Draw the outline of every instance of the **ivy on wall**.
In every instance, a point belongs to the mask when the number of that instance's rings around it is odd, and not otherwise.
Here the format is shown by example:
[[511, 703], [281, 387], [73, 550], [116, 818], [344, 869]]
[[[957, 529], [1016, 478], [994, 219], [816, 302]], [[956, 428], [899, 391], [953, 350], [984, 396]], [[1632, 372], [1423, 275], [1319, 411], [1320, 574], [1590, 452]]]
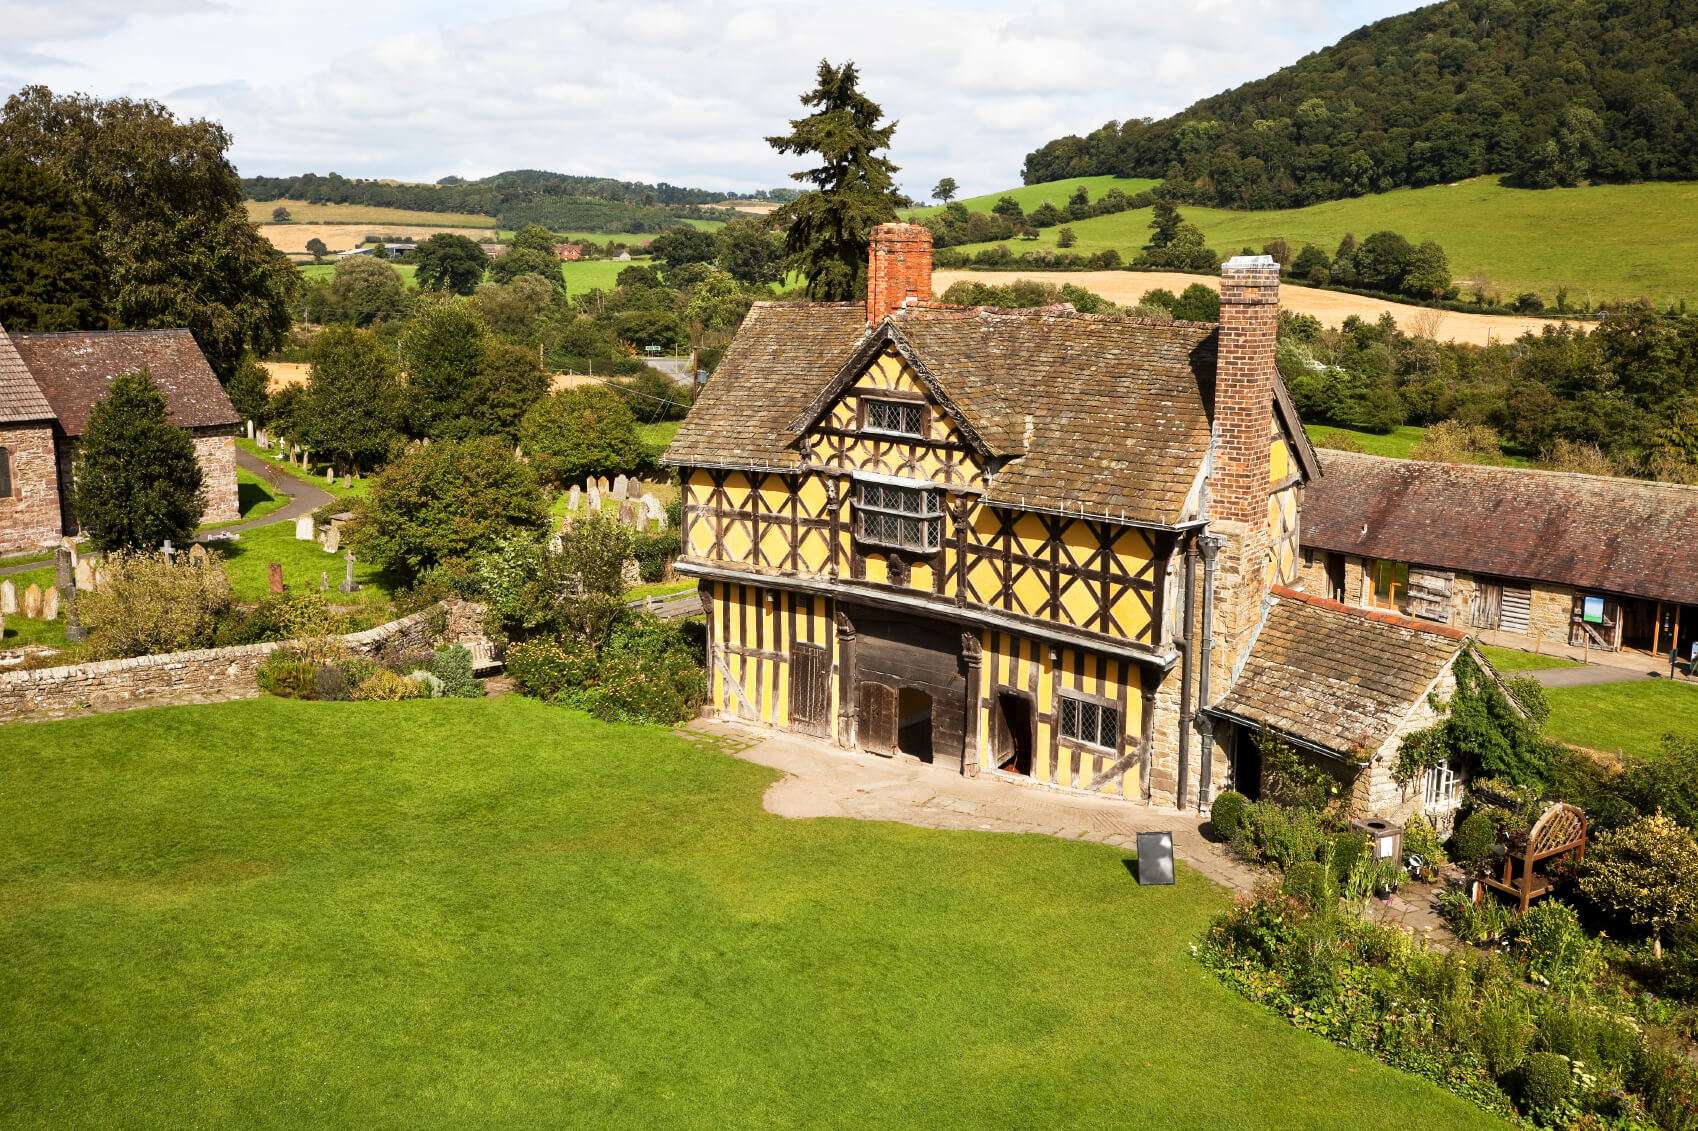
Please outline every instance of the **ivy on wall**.
[[1435, 708], [1448, 713], [1440, 722], [1404, 738], [1394, 776], [1404, 784], [1438, 763], [1450, 762], [1467, 768], [1471, 775], [1493, 777], [1519, 786], [1541, 787], [1550, 777], [1555, 751], [1552, 743], [1541, 735], [1542, 725], [1548, 715], [1548, 705], [1539, 686], [1530, 679], [1515, 679], [1502, 684], [1470, 649], [1458, 655], [1453, 667], [1457, 687], [1447, 703], [1434, 702]]

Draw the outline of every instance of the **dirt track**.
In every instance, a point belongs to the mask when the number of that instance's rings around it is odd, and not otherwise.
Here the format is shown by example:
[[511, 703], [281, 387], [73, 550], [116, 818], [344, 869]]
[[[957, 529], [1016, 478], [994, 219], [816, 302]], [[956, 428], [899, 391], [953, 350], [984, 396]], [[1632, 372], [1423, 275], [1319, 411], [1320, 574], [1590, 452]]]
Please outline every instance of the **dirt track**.
[[[1286, 284], [1281, 286], [1281, 304], [1287, 309], [1314, 316], [1326, 325], [1336, 327], [1353, 314], [1373, 321], [1389, 311], [1404, 331], [1443, 340], [1485, 345], [1492, 341], [1507, 341], [1557, 323], [1540, 318], [1459, 313], [1380, 300], [1339, 292]], [[1219, 277], [1169, 272], [1096, 271], [1076, 272], [1012, 271], [938, 270], [934, 277], [934, 293], [941, 294], [952, 283], [963, 279], [1002, 286], [1022, 277], [1059, 286], [1068, 283], [1090, 290], [1118, 304], [1135, 305], [1146, 291], [1162, 287], [1176, 293], [1199, 281], [1218, 291]]]

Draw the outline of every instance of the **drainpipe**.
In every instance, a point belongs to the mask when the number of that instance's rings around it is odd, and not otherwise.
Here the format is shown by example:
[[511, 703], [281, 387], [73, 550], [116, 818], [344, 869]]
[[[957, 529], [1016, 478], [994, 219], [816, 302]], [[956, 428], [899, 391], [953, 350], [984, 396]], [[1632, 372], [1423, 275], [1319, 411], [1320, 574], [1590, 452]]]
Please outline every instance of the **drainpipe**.
[[1201, 767], [1198, 794], [1198, 810], [1205, 811], [1209, 805], [1212, 775], [1213, 741], [1213, 719], [1204, 710], [1209, 705], [1212, 638], [1214, 629], [1214, 586], [1216, 557], [1221, 541], [1211, 533], [1201, 537], [1201, 549], [1204, 566], [1202, 597], [1202, 622], [1199, 660], [1197, 729], [1201, 738]]
[[1181, 657], [1181, 674], [1178, 759], [1175, 803], [1178, 808], [1185, 807], [1190, 755], [1192, 720], [1192, 643], [1195, 625], [1195, 569], [1197, 557], [1197, 539], [1194, 532], [1188, 537], [1184, 557], [1184, 596], [1182, 632], [1177, 644]]

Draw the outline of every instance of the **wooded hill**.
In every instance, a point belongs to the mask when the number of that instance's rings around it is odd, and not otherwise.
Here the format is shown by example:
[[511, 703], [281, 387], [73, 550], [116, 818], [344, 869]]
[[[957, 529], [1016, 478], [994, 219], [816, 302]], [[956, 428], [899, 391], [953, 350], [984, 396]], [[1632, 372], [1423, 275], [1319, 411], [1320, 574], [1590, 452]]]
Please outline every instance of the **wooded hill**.
[[532, 222], [558, 230], [624, 231], [629, 232], [658, 231], [675, 225], [680, 218], [710, 215], [696, 210], [700, 205], [725, 199], [726, 193], [662, 184], [651, 184], [533, 170], [514, 170], [471, 181], [451, 176], [433, 184], [345, 178], [338, 174], [242, 178], [244, 193], [253, 200], [304, 200], [314, 203], [347, 203], [421, 211], [474, 213], [497, 217], [503, 227], [516, 228]]
[[1268, 77], [1203, 100], [1169, 119], [1110, 122], [1087, 136], [1070, 135], [1049, 142], [1025, 157], [1023, 179], [1028, 184], [1090, 174], [1166, 178], [1168, 192], [1181, 200], [1244, 209], [1282, 208], [1499, 172], [1527, 187], [1698, 178], [1698, 0], [1453, 0], [1372, 24]]

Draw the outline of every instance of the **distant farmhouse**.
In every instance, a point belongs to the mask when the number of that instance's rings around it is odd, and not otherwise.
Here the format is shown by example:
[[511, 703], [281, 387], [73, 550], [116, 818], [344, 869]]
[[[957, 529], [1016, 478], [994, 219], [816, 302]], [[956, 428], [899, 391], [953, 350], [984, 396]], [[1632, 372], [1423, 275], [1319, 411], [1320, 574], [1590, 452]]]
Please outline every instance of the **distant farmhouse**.
[[582, 259], [584, 251], [583, 244], [567, 242], [555, 245], [554, 249], [558, 259], [562, 261], [577, 261]]
[[1304, 503], [1303, 588], [1356, 606], [1404, 613], [1432, 624], [1462, 627], [1486, 641], [1513, 647], [1568, 647], [1665, 655], [1673, 648], [1686, 660], [1698, 635], [1698, 487], [1601, 476], [1498, 467], [1420, 462], [1327, 451], [1322, 475]]
[[1204, 807], [1225, 786], [1258, 795], [1261, 735], [1277, 735], [1332, 770], [1353, 813], [1401, 818], [1425, 808], [1440, 820], [1454, 808], [1457, 783], [1449, 767], [1407, 784], [1392, 778], [1402, 736], [1436, 721], [1469, 639], [1461, 631], [1298, 592], [1302, 493], [1323, 476], [1275, 367], [1279, 269], [1269, 257], [1237, 257], [1223, 267], [1220, 323], [1156, 322], [1078, 314], [1069, 306], [1013, 310], [947, 307], [931, 302], [931, 237], [923, 227], [895, 224], [873, 230], [867, 303], [756, 303], [667, 452], [683, 480], [683, 573], [698, 577], [709, 637], [711, 706], [722, 715], [813, 735], [876, 754], [912, 756], [964, 772], [1161, 804]]
[[77, 529], [69, 492], [75, 450], [93, 408], [117, 377], [146, 369], [164, 395], [170, 422], [191, 432], [205, 479], [206, 523], [233, 521], [239, 517], [234, 436], [241, 421], [188, 329], [8, 335], [0, 326], [0, 554], [47, 547]]

